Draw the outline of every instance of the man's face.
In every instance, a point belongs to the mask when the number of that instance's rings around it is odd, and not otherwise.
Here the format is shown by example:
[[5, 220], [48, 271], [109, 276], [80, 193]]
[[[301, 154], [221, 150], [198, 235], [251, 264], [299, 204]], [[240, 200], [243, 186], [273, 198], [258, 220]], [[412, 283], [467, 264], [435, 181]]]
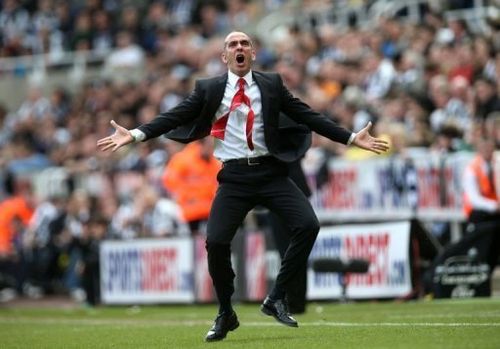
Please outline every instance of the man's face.
[[245, 33], [239, 32], [232, 32], [225, 38], [224, 51], [221, 57], [223, 62], [227, 65], [228, 69], [235, 74], [241, 77], [245, 75], [250, 71], [252, 63], [255, 58], [255, 52], [253, 48], [251, 40]]

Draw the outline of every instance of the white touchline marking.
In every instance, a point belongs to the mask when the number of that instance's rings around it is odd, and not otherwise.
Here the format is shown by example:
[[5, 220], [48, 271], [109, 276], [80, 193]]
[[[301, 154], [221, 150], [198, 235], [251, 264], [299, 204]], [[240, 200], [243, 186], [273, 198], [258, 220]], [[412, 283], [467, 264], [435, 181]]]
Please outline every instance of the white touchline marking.
[[486, 312], [470, 314], [471, 313], [465, 313], [443, 314], [429, 314], [413, 315], [409, 314], [391, 315], [386, 316], [392, 319], [407, 319], [440, 318], [460, 318], [464, 317], [467, 318], [490, 317], [495, 318], [500, 318], [500, 312], [496, 311]]
[[438, 322], [440, 323], [428, 322], [403, 323], [401, 322], [393, 323], [389, 322], [377, 323], [357, 323], [335, 322], [314, 322], [310, 323], [305, 323], [300, 325], [305, 326], [312, 326], [353, 327], [478, 327], [476, 326], [484, 327], [495, 326], [500, 326], [500, 322], [496, 323], [481, 323], [459, 322], [454, 323]]
[[[425, 322], [408, 323], [396, 322], [392, 323], [392, 322], [375, 323], [365, 322], [361, 323], [349, 322], [299, 322], [299, 327], [320, 327], [324, 326], [327, 327], [487, 327], [492, 326], [496, 327], [500, 326], [500, 322], [496, 323], [463, 323], [465, 322], [457, 323], [451, 323], [439, 322], [441, 323]], [[271, 323], [254, 322], [249, 323], [242, 323], [242, 325], [253, 326], [269, 326]], [[274, 323], [274, 325], [279, 326], [284, 326], [277, 323]]]
[[[19, 317], [15, 318], [0, 318], [0, 323], [35, 324], [56, 324], [79, 325], [109, 325], [122, 327], [129, 326], [200, 326], [211, 325], [212, 321], [189, 321], [160, 320], [156, 321], [135, 319], [134, 320], [120, 319], [76, 319], [34, 318]], [[479, 322], [477, 323], [471, 322], [379, 322], [329, 322], [318, 321], [314, 322], [300, 322], [298, 327], [500, 327], [500, 322]], [[245, 322], [240, 320], [241, 326], [257, 327], [280, 326], [284, 326], [275, 322]]]

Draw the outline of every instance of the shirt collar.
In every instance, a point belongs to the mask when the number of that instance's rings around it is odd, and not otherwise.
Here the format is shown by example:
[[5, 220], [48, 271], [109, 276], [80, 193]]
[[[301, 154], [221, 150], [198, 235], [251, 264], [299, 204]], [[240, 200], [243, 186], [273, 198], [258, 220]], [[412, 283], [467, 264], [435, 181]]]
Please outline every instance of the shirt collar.
[[[232, 72], [228, 70], [228, 81], [231, 87], [238, 88], [238, 81], [240, 77]], [[251, 84], [253, 81], [252, 75], [252, 71], [251, 70], [244, 76], [243, 77], [247, 86], [251, 86]]]

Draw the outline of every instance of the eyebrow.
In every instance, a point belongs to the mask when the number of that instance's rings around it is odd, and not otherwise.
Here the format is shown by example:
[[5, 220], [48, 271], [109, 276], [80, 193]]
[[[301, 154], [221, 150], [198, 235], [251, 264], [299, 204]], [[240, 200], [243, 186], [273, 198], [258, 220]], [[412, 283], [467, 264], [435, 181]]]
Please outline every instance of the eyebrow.
[[253, 46], [252, 41], [249, 39], [244, 39], [240, 40], [233, 40], [227, 41], [224, 43], [224, 47], [226, 47], [232, 44], [234, 44], [241, 43], [242, 45], [245, 44], [250, 44], [248, 45]]

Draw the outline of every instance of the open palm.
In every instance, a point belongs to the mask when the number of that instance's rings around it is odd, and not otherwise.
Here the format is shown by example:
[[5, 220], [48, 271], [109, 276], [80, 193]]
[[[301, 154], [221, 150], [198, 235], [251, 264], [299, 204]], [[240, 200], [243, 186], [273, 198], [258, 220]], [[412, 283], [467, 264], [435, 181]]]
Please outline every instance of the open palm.
[[121, 147], [125, 145], [133, 142], [134, 140], [129, 130], [119, 125], [113, 120], [110, 121], [111, 125], [115, 128], [115, 132], [110, 136], [101, 139], [97, 141], [97, 146], [103, 151], [110, 149], [114, 152]]
[[379, 154], [388, 150], [389, 148], [388, 142], [382, 139], [373, 137], [368, 133], [372, 125], [370, 121], [363, 129], [358, 132], [353, 142], [353, 144], [363, 149], [374, 152], [374, 153]]

